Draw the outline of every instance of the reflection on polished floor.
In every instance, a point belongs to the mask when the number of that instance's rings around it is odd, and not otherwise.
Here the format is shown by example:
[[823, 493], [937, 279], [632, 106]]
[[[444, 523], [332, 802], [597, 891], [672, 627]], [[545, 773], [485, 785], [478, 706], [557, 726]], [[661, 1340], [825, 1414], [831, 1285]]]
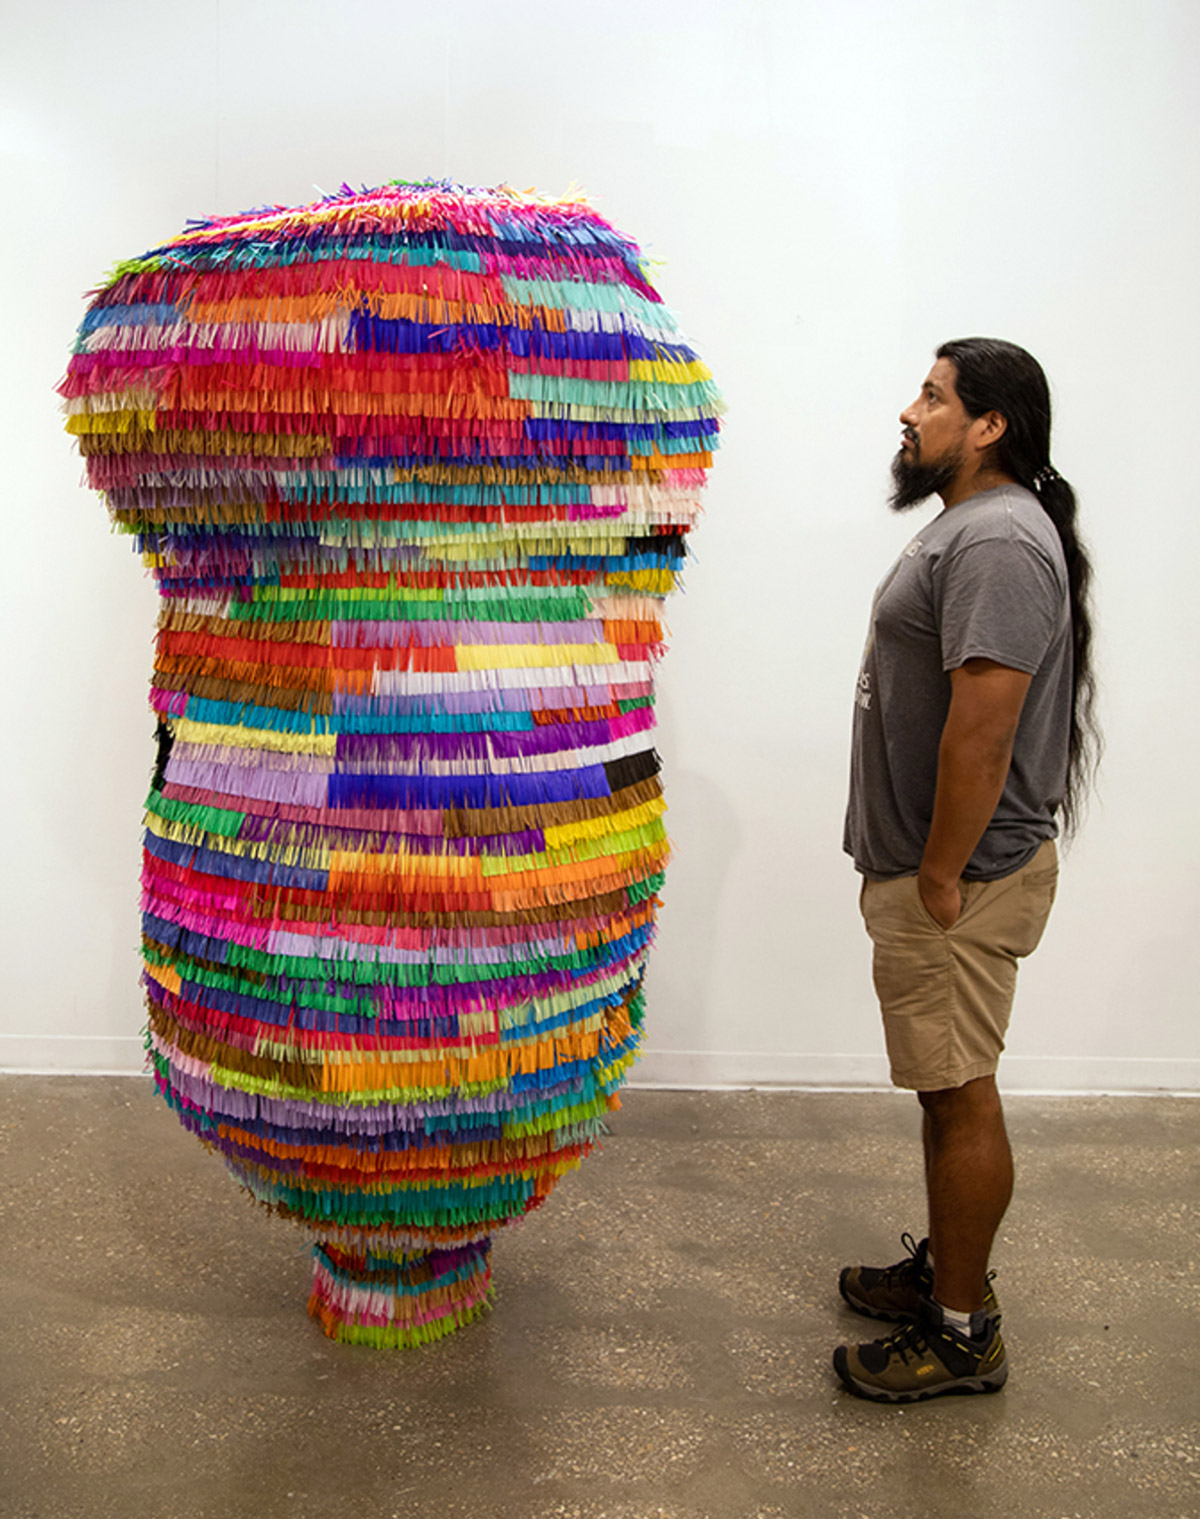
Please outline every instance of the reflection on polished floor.
[[248, 1205], [218, 1163], [182, 1132], [142, 1082], [125, 1078], [0, 1076], [0, 1513], [7, 1519], [321, 1519], [334, 1512], [369, 1519], [835, 1519], [992, 1519], [1194, 1519], [1200, 1506], [1200, 1101], [1162, 1098], [1010, 1098], [1019, 1187], [995, 1256], [1013, 1374], [1001, 1394], [889, 1410], [844, 1395], [828, 1363], [833, 1347], [868, 1324], [840, 1306], [835, 1277], [844, 1262], [896, 1260], [901, 1229], [921, 1230], [917, 1106], [903, 1094], [629, 1092], [602, 1154], [565, 1181], [543, 1211], [495, 1242], [496, 1313], [438, 1345], [410, 1353], [336, 1347], [304, 1315], [309, 1259], [290, 1229]]

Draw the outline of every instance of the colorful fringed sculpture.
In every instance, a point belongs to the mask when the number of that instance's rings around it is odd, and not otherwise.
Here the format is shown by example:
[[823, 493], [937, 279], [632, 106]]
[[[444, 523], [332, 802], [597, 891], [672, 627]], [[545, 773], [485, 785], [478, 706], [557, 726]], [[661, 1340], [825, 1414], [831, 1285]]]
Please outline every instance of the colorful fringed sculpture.
[[162, 597], [152, 691], [160, 756], [147, 807], [143, 886], [149, 1053], [160, 1094], [257, 1200], [300, 1225], [316, 1243], [311, 1311], [333, 1338], [384, 1346], [429, 1342], [479, 1315], [490, 1296], [490, 1235], [540, 1203], [593, 1146], [638, 1045], [642, 982], [667, 854], [653, 715], [653, 665], [663, 649], [661, 603], [676, 582], [717, 432], [717, 392], [644, 274], [637, 249], [584, 203], [428, 182], [341, 193], [313, 204], [203, 222], [116, 271], [88, 308], [62, 390], [72, 432], [119, 528], [136, 536]]

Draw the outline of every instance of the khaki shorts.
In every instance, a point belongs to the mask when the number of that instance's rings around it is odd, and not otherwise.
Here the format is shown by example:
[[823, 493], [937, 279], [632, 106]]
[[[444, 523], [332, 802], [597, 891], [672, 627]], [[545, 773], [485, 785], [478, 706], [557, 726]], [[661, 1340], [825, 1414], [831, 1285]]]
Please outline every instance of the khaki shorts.
[[1000, 880], [962, 883], [964, 903], [961, 915], [949, 931], [936, 924], [919, 895], [916, 875], [863, 883], [859, 906], [874, 946], [873, 977], [882, 1012], [893, 1084], [917, 1091], [943, 1090], [995, 1073], [1010, 1018], [1019, 959], [1032, 953], [1039, 943], [1054, 899], [1058, 871], [1056, 846], [1052, 840], [1044, 843], [1027, 866]]

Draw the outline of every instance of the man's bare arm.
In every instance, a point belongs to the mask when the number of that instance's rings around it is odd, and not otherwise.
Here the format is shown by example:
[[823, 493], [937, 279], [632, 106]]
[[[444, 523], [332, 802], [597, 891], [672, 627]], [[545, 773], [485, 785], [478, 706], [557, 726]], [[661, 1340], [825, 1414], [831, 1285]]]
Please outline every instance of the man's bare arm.
[[951, 700], [939, 747], [938, 774], [933, 817], [918, 876], [918, 888], [929, 913], [944, 927], [951, 927], [961, 911], [960, 877], [994, 813], [1006, 781], [1019, 718], [1032, 676], [986, 659], [972, 659], [951, 673]]

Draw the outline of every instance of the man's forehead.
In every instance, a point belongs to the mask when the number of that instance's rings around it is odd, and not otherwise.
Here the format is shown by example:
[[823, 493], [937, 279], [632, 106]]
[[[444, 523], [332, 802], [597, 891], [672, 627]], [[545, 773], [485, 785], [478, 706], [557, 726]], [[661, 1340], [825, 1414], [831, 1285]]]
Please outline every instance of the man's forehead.
[[934, 388], [949, 396], [957, 396], [955, 382], [957, 370], [952, 361], [946, 358], [938, 358], [930, 370], [924, 382], [924, 386]]

